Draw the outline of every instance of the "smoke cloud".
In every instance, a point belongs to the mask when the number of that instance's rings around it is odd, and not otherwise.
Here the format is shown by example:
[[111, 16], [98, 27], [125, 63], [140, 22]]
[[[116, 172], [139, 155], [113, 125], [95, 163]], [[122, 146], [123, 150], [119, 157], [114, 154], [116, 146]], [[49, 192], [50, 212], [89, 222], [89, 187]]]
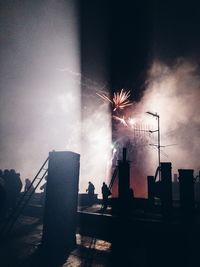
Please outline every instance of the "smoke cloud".
[[149, 72], [148, 87], [140, 104], [141, 110], [144, 112], [148, 110], [156, 112], [160, 115], [161, 125], [161, 145], [163, 145], [163, 152], [168, 155], [162, 155], [161, 161], [170, 161], [173, 165], [173, 172], [176, 173], [178, 168], [189, 168], [197, 170], [200, 168], [200, 164], [199, 160], [200, 156], [200, 138], [199, 134], [200, 126], [200, 118], [198, 109], [198, 105], [200, 102], [200, 82], [199, 69], [198, 65], [191, 61], [184, 59], [180, 59], [172, 66], [167, 66], [159, 62], [154, 62]]
[[72, 76], [59, 70], [66, 67], [74, 72], [80, 72], [79, 38], [78, 33], [76, 8], [74, 1], [47, 1], [41, 2], [35, 1], [28, 1], [22, 4], [21, 1], [15, 1], [12, 5], [9, 1], [4, 4], [4, 12], [1, 18], [2, 29], [5, 31], [1, 37], [2, 41], [0, 45], [2, 67], [0, 71], [1, 79], [0, 117], [1, 139], [0, 148], [1, 152], [0, 159], [0, 168], [5, 169], [9, 169], [13, 168], [20, 172], [22, 180], [28, 177], [32, 179], [37, 172], [48, 155], [49, 151], [56, 150], [69, 150], [80, 152], [80, 136], [81, 102], [80, 84]]
[[[198, 107], [200, 102], [200, 85], [199, 66], [193, 61], [184, 59], [180, 59], [173, 65], [169, 66], [156, 60], [149, 69], [145, 92], [140, 102], [134, 105], [131, 110], [126, 111], [123, 115], [126, 115], [126, 120], [131, 117], [134, 127], [139, 130], [137, 136], [133, 129], [130, 132], [130, 127], [126, 127], [121, 124], [117, 126], [117, 140], [123, 140], [122, 145], [127, 144], [124, 140], [128, 137], [131, 144], [132, 150], [129, 156], [131, 161], [132, 183], [137, 196], [146, 196], [146, 175], [154, 175], [158, 164], [158, 153], [156, 145], [158, 144], [157, 132], [149, 133], [148, 130], [155, 131], [158, 129], [157, 118], [145, 113], [148, 111], [156, 113], [160, 116], [161, 150], [161, 162], [172, 162], [172, 172], [177, 173], [180, 168], [187, 168], [194, 169], [196, 173], [200, 168], [200, 138], [199, 134], [200, 130], [200, 119]], [[142, 129], [148, 132], [142, 140], [143, 134], [141, 130]]]

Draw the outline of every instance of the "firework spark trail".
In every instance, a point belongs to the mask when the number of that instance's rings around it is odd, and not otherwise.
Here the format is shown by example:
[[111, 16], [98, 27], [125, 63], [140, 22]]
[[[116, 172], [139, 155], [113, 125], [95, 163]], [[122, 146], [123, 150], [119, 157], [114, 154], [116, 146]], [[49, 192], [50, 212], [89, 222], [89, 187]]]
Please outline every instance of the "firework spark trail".
[[103, 100], [108, 101], [112, 104], [114, 103], [108, 98], [110, 97], [108, 97], [104, 94], [95, 93], [97, 94], [97, 95], [103, 99]]
[[57, 70], [61, 72], [66, 72], [74, 76], [81, 76], [81, 73], [77, 72], [75, 72], [67, 68], [58, 68]]
[[131, 103], [129, 99], [130, 95], [130, 91], [126, 92], [125, 92], [123, 88], [120, 92], [114, 93], [114, 95], [112, 99], [111, 99], [107, 96], [105, 94], [101, 94], [97, 93], [96, 94], [100, 97], [105, 101], [106, 101], [110, 102], [113, 106], [113, 111], [116, 111], [117, 109], [121, 109], [121, 110], [125, 108], [126, 107], [130, 106], [134, 103]]
[[128, 125], [124, 117], [124, 116], [121, 118], [117, 116], [114, 116], [113, 114], [113, 118], [121, 122], [124, 126], [128, 127]]
[[78, 78], [77, 82], [81, 85], [92, 91], [94, 90], [94, 88], [95, 86], [95, 90], [99, 92], [99, 94], [102, 94], [103, 96], [103, 93], [108, 86], [107, 83], [104, 83], [102, 86], [97, 82], [87, 77], [81, 73], [79, 72], [75, 72], [67, 68], [57, 68], [58, 71], [67, 73], [73, 76]]

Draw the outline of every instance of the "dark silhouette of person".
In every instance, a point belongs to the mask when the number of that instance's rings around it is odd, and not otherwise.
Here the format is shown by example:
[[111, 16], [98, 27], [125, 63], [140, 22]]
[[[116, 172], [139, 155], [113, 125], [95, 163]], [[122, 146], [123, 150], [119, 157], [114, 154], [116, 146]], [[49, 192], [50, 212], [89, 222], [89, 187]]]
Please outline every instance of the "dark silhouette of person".
[[28, 192], [26, 191], [30, 190], [30, 192], [34, 191], [34, 187], [31, 183], [30, 179], [28, 177], [27, 179], [26, 177], [25, 182], [24, 192]]
[[5, 184], [3, 177], [3, 172], [4, 171], [0, 170], [0, 219], [3, 216], [4, 212], [5, 205], [6, 201], [6, 197]]
[[11, 182], [9, 178], [9, 170], [7, 169], [6, 168], [3, 172], [3, 177], [2, 175], [4, 186], [4, 187], [6, 194], [6, 199], [5, 203], [4, 212], [6, 214], [11, 205], [10, 202], [10, 197], [11, 193], [10, 192], [10, 188]]
[[89, 203], [91, 206], [94, 202], [94, 197], [95, 187], [92, 182], [89, 181], [88, 184], [88, 189], [87, 187], [86, 192], [88, 192]]
[[110, 194], [111, 196], [111, 193], [108, 187], [105, 183], [104, 181], [102, 187], [103, 188], [101, 188], [103, 200], [102, 210], [106, 210], [108, 205], [108, 198]]
[[129, 197], [128, 195], [129, 199], [129, 200], [127, 204], [127, 211], [130, 211], [133, 207], [134, 209], [134, 190], [131, 188], [129, 188]]
[[6, 202], [6, 207], [8, 211], [10, 208], [14, 208], [18, 199], [19, 198], [22, 187], [22, 183], [20, 178], [20, 174], [18, 173], [13, 169], [9, 170], [11, 171], [5, 169], [3, 177], [5, 183], [6, 197], [7, 195]]
[[16, 173], [14, 169], [11, 169], [10, 172], [10, 174], [12, 178], [13, 183], [13, 187], [12, 194], [13, 192], [12, 199], [12, 207], [14, 207], [19, 197], [20, 197], [20, 193], [22, 189], [23, 185], [20, 177], [20, 173]]
[[134, 192], [132, 188], [130, 188], [129, 191], [129, 196], [130, 200], [133, 200], [134, 198]]
[[46, 195], [46, 191], [47, 183], [48, 176], [49, 175], [45, 176], [45, 182], [40, 188], [40, 190], [43, 190], [43, 193], [41, 195], [41, 204], [44, 205]]

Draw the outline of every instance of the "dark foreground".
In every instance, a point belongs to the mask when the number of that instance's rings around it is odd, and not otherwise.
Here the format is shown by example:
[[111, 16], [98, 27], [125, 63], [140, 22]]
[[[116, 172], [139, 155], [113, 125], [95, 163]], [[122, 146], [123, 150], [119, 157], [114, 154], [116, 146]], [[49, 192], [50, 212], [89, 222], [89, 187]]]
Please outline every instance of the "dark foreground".
[[155, 211], [151, 213], [137, 207], [132, 213], [127, 216], [123, 216], [123, 219], [118, 216], [111, 214], [111, 210], [102, 213], [100, 210], [100, 205], [94, 205], [89, 208], [81, 208], [78, 213], [77, 246], [71, 251], [46, 251], [42, 249], [40, 245], [42, 233], [42, 229], [41, 208], [29, 207], [19, 221], [15, 228], [5, 240], [1, 240], [0, 255], [0, 267], [31, 267], [42, 266], [46, 267], [71, 266], [75, 267], [82, 266], [108, 267], [113, 266], [134, 266], [138, 267], [157, 266], [200, 266], [199, 252], [200, 246], [200, 226], [198, 216], [193, 220], [182, 220], [176, 219], [176, 213], [173, 220], [163, 220], [162, 216]]

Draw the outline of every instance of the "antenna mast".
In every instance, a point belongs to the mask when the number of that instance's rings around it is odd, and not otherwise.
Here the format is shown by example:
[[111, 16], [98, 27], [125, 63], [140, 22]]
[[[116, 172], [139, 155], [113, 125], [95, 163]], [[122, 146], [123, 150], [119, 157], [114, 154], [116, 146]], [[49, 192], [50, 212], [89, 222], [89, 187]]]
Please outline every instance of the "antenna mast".
[[158, 168], [159, 168], [158, 172], [159, 176], [159, 180], [161, 180], [160, 165], [160, 146], [161, 148], [160, 143], [160, 116], [156, 113], [152, 113], [154, 112], [147, 111], [146, 113], [153, 116], [154, 117], [156, 117], [158, 121], [158, 129], [154, 131], [151, 132], [158, 132], [158, 144], [156, 146], [158, 149]]

